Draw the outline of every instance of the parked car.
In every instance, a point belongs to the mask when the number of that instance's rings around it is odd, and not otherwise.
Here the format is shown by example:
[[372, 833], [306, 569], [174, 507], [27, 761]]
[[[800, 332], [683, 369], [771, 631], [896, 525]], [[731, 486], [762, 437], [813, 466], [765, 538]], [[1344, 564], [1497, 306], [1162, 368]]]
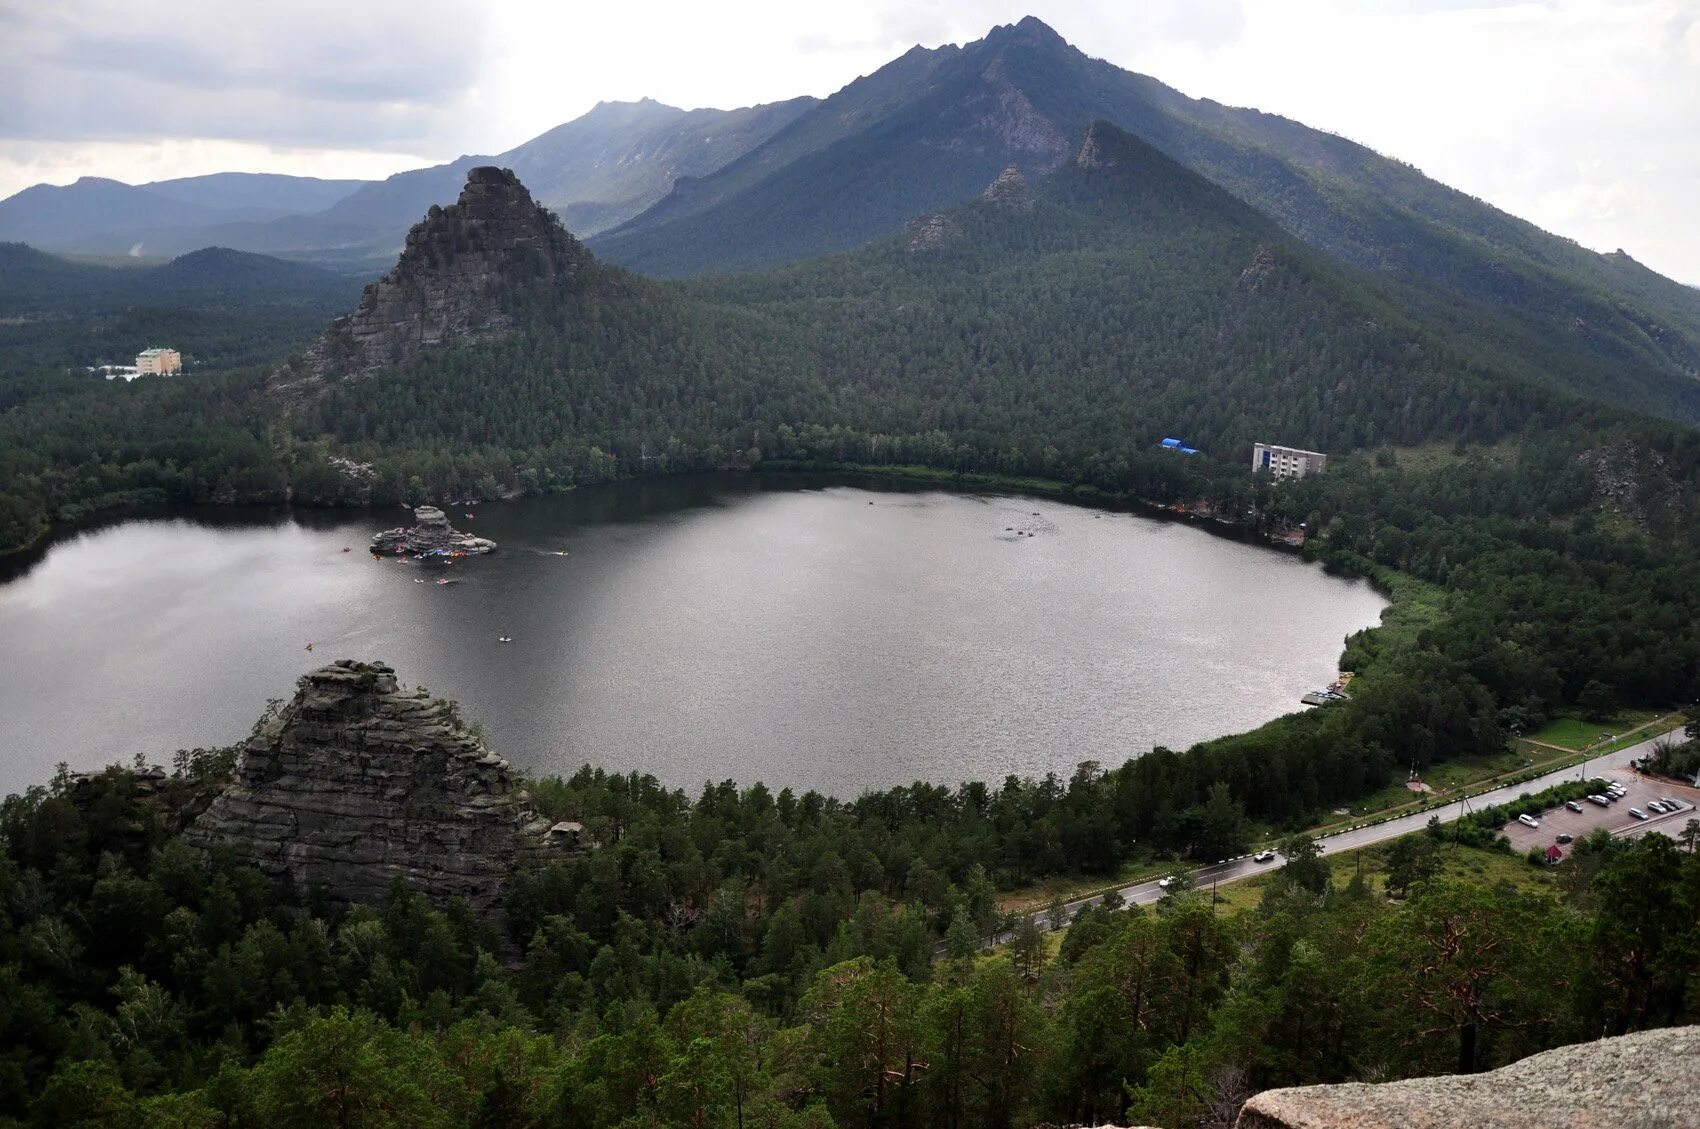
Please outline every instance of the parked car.
[[1565, 807], [1571, 811], [1577, 813], [1581, 813], [1583, 810], [1581, 804], [1573, 800], [1565, 802]]
[[1648, 802], [1646, 806], [1649, 811], [1662, 814], [1668, 810], [1663, 803], [1657, 800], [1653, 800]]
[[1573, 840], [1573, 836], [1568, 833], [1561, 833], [1556, 838], [1556, 842], [1559, 844], [1570, 844]]
[[1273, 861], [1276, 856], [1274, 851], [1266, 849], [1256, 853], [1253, 857], [1255, 862], [1260, 863], [1267, 863]]
[[1633, 807], [1627, 810], [1631, 816], [1639, 820], [1645, 820], [1649, 818], [1646, 813], [1637, 808]]
[[1601, 807], [1605, 807], [1609, 806], [1610, 802], [1605, 796], [1598, 794], [1593, 794], [1586, 797], [1589, 801]]
[[1667, 796], [1660, 796], [1659, 800], [1673, 810], [1680, 810], [1682, 804], [1674, 798]]
[[1527, 814], [1521, 814], [1517, 818], [1519, 822], [1531, 828], [1538, 828], [1540, 825], [1538, 820]]

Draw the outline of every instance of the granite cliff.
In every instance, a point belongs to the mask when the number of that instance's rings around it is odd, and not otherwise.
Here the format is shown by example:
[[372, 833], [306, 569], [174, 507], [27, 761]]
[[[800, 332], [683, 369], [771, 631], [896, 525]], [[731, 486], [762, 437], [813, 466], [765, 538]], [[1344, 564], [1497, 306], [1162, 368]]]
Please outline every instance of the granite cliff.
[[1035, 198], [1029, 185], [1017, 165], [1011, 164], [982, 192], [982, 199], [993, 204], [1017, 211], [1032, 211], [1035, 205]]
[[294, 699], [264, 722], [242, 750], [234, 779], [184, 835], [193, 846], [224, 849], [303, 896], [313, 893], [335, 906], [377, 901], [398, 875], [432, 898], [462, 898], [481, 914], [499, 914], [506, 879], [515, 867], [543, 864], [577, 847], [577, 825], [550, 825], [533, 808], [505, 762], [460, 722], [451, 704], [401, 686], [388, 665], [341, 660], [302, 676]]
[[395, 268], [366, 288], [354, 313], [338, 318], [302, 358], [282, 367], [273, 378], [274, 387], [289, 388], [330, 378], [351, 376], [400, 363], [433, 346], [502, 335], [512, 327], [502, 300], [515, 287], [572, 281], [594, 267], [589, 255], [531, 195], [510, 170], [484, 166], [471, 168], [457, 202], [447, 207], [432, 206], [425, 218], [410, 230]]
[[1682, 1129], [1700, 1124], [1700, 1027], [1684, 1027], [1653, 1030], [1550, 1050], [1483, 1074], [1418, 1078], [1380, 1084], [1321, 1085], [1264, 1091], [1245, 1102], [1235, 1129], [1571, 1129]]

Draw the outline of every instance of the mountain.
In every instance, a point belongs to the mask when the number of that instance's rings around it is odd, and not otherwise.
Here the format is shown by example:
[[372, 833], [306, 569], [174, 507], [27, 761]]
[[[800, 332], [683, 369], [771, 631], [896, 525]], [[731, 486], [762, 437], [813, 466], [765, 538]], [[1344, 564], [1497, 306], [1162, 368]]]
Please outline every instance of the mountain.
[[322, 211], [370, 182], [350, 179], [334, 180], [276, 174], [226, 172], [200, 176], [150, 182], [139, 187], [160, 196], [186, 203], [227, 211], [249, 209], [281, 215]]
[[967, 197], [1010, 163], [1033, 175], [1057, 166], [1087, 122], [1110, 120], [1275, 218], [1290, 234], [1347, 262], [1410, 283], [1413, 299], [1463, 325], [1490, 307], [1511, 352], [1540, 351], [1560, 340], [1633, 372], [1632, 382], [1658, 388], [1637, 406], [1665, 412], [1700, 380], [1700, 293], [1649, 271], [1624, 254], [1598, 255], [1428, 179], [1418, 171], [1351, 142], [1278, 117], [1186, 97], [1153, 79], [1089, 58], [1032, 17], [964, 46], [914, 50], [822, 101], [768, 141], [709, 177], [685, 182], [642, 216], [589, 241], [599, 254], [645, 273], [682, 276], [779, 264], [854, 246], [902, 228], [910, 217]]
[[[68, 248], [84, 241], [90, 233], [204, 224], [242, 217], [240, 212], [227, 212], [176, 199], [110, 179], [83, 176], [70, 186], [34, 185], [0, 202], [0, 239], [23, 241], [48, 248]], [[130, 249], [131, 244], [114, 241], [106, 249], [122, 252]]]
[[[1160, 437], [1179, 433], [1225, 463], [1243, 464], [1254, 440], [1271, 436], [1332, 451], [1464, 439], [1490, 443], [1563, 411], [1535, 370], [1479, 356], [1478, 342], [1367, 284], [1363, 274], [1297, 242], [1269, 217], [1116, 125], [1093, 123], [1055, 171], [1030, 183], [1016, 168], [1000, 170], [971, 201], [919, 219], [901, 234], [795, 266], [660, 287], [597, 260], [538, 209], [510, 172], [473, 169], [460, 205], [435, 210], [412, 232], [397, 268], [274, 385], [290, 390], [298, 424], [362, 461], [400, 467], [410, 450], [477, 449], [550, 483], [607, 477], [639, 458], [649, 470], [703, 468], [773, 457], [967, 464], [1023, 474], [1102, 461], [1109, 475], [1161, 475], [1174, 464], [1149, 461]], [[806, 436], [825, 429], [833, 436], [822, 448]]]
[[636, 216], [663, 198], [679, 179], [706, 176], [768, 139], [814, 106], [816, 98], [799, 98], [727, 111], [715, 109], [682, 110], [647, 99], [634, 103], [601, 103], [584, 115], [502, 154], [497, 162], [520, 174], [538, 198], [559, 212], [571, 230], [588, 236]]
[[364, 291], [356, 311], [335, 321], [298, 366], [287, 366], [280, 375], [282, 385], [339, 378], [406, 363], [424, 348], [502, 334], [510, 325], [500, 301], [511, 288], [573, 280], [592, 269], [578, 243], [532, 197], [511, 171], [487, 166], [472, 168], [457, 202], [444, 209], [432, 204], [426, 218], [411, 229], [396, 267]]
[[141, 349], [158, 344], [177, 348], [191, 367], [225, 368], [274, 362], [308, 343], [328, 318], [359, 298], [361, 279], [307, 265], [223, 248], [206, 248], [165, 263], [112, 266], [70, 261], [18, 243], [0, 243], [0, 414], [29, 398], [55, 392], [56, 380], [98, 364], [130, 364]]
[[241, 173], [223, 173], [135, 186], [104, 178], [84, 177], [69, 186], [36, 185], [0, 201], [0, 239], [12, 239], [51, 249], [122, 253], [137, 249], [149, 255], [165, 254], [217, 242], [180, 234], [230, 224], [264, 222], [298, 210], [327, 208], [363, 183]]
[[808, 97], [732, 110], [704, 109], [687, 111], [648, 100], [632, 103], [601, 103], [586, 114], [498, 155], [465, 157], [371, 182], [228, 173], [134, 186], [87, 179], [67, 189], [38, 185], [0, 203], [0, 238], [15, 238], [47, 249], [105, 253], [175, 254], [211, 245], [299, 257], [363, 271], [393, 257], [410, 225], [430, 206], [452, 204], [470, 168], [492, 165], [511, 167], [534, 188], [538, 200], [561, 213], [577, 231], [596, 232], [637, 215], [661, 199], [679, 178], [702, 177], [762, 142], [810, 108], [816, 100]]
[[56, 310], [92, 315], [136, 305], [160, 307], [243, 308], [294, 306], [330, 310], [359, 292], [360, 281], [321, 268], [219, 247], [205, 248], [158, 265], [110, 266], [70, 261], [19, 243], [0, 243], [0, 312], [10, 316]]

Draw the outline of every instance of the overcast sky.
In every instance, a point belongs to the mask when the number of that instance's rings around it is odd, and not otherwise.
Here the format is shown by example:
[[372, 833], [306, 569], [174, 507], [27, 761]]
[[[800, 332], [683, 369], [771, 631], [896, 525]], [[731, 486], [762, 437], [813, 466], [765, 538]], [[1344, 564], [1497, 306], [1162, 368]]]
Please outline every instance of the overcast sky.
[[605, 100], [650, 96], [679, 106], [736, 106], [806, 93], [824, 96], [912, 46], [975, 40], [993, 25], [1037, 14], [1082, 50], [1200, 96], [1283, 114], [1355, 139], [1547, 228], [1604, 251], [1622, 247], [1649, 266], [1700, 284], [1700, 0], [1021, 0], [843, 0], [827, 5], [784, 0], [597, 0], [244, 0], [0, 0], [0, 197], [33, 183], [99, 175], [135, 182], [230, 169], [369, 178], [470, 153], [498, 153]]

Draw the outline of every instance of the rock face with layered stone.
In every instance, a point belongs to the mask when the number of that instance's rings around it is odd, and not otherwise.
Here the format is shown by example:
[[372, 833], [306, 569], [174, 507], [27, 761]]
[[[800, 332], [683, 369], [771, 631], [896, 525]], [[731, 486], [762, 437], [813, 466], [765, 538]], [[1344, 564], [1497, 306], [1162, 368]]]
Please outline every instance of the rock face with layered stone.
[[1011, 164], [983, 191], [982, 198], [987, 202], [1009, 210], [1024, 212], [1033, 210], [1036, 202], [1031, 189], [1017, 165]]
[[336, 906], [379, 901], [397, 875], [434, 899], [463, 898], [480, 914], [498, 915], [506, 882], [515, 867], [540, 865], [567, 853], [577, 842], [552, 832], [513, 778], [508, 765], [460, 723], [451, 705], [400, 685], [388, 665], [341, 660], [301, 677], [295, 698], [264, 723], [243, 749], [235, 778], [184, 835], [193, 846], [224, 849], [305, 897], [314, 893]]
[[570, 280], [589, 267], [589, 255], [530, 194], [510, 170], [484, 166], [471, 169], [457, 203], [446, 208], [433, 205], [424, 219], [410, 230], [397, 265], [381, 279], [367, 287], [355, 312], [336, 320], [302, 360], [283, 367], [274, 376], [273, 387], [288, 389], [368, 372], [404, 362], [431, 347], [501, 336], [512, 328], [502, 300], [512, 288]]
[[1681, 1129], [1700, 1125], [1700, 1026], [1642, 1032], [1544, 1052], [1488, 1073], [1412, 1079], [1388, 1083], [1326, 1085], [1266, 1091], [1250, 1099], [1242, 1109], [1235, 1129], [1587, 1129]]
[[1114, 127], [1100, 120], [1090, 127], [1075, 158], [1075, 163], [1083, 169], [1098, 170], [1113, 168], [1122, 162], [1119, 151], [1122, 147], [1117, 141]]
[[387, 530], [374, 535], [370, 546], [372, 553], [393, 554], [477, 555], [494, 551], [497, 547], [496, 542], [455, 530], [442, 510], [436, 507], [423, 505], [414, 508], [415, 525]]

